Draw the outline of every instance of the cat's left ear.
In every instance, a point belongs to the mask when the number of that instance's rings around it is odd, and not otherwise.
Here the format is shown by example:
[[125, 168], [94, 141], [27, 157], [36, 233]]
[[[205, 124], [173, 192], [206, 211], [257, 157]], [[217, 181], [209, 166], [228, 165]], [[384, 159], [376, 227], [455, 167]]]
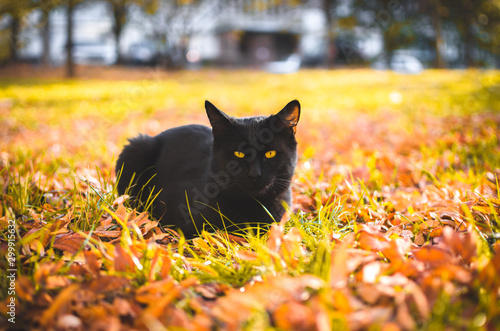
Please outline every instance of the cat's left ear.
[[216, 107], [211, 103], [209, 101], [205, 101], [205, 108], [211, 125], [213, 129], [218, 130], [226, 129], [230, 127], [231, 127], [231, 122], [229, 116], [227, 115]]
[[298, 123], [300, 116], [300, 104], [298, 100], [293, 100], [286, 105], [279, 113], [275, 115], [284, 125], [286, 127], [291, 128], [294, 135], [296, 132], [296, 127]]

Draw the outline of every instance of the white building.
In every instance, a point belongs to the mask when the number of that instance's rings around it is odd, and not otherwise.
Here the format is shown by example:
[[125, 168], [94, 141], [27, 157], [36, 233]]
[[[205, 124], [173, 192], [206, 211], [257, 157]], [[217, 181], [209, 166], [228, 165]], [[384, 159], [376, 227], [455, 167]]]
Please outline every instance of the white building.
[[[174, 10], [170, 2], [164, 2], [156, 14], [152, 16], [143, 13], [137, 8], [132, 10], [120, 41], [121, 54], [127, 59], [139, 62], [146, 62], [159, 55], [163, 57], [168, 56], [176, 61], [198, 63], [208, 62], [221, 65], [259, 65], [293, 59], [321, 58], [325, 52], [325, 18], [322, 10], [311, 6], [292, 6], [282, 5], [269, 10], [253, 7], [244, 7], [249, 3], [256, 7], [259, 2], [235, 2], [234, 6], [223, 5], [220, 0], [206, 0], [195, 6], [183, 6]], [[97, 2], [90, 2], [76, 7], [74, 14], [74, 56], [77, 63], [113, 64], [116, 60], [114, 36], [112, 32], [113, 22], [106, 4]], [[57, 65], [64, 63], [66, 54], [66, 10], [63, 6], [50, 13], [50, 56], [52, 64]], [[42, 57], [42, 44], [39, 26], [40, 13], [34, 12], [26, 20], [26, 27], [21, 36], [23, 47], [20, 51], [21, 57], [33, 59]]]

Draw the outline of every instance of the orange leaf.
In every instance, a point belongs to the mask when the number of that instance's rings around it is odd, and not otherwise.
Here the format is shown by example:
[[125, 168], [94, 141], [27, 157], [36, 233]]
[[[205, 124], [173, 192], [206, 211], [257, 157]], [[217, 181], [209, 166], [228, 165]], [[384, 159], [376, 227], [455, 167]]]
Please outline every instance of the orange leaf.
[[88, 252], [84, 252], [84, 254], [86, 261], [86, 266], [89, 271], [92, 275], [92, 276], [97, 277], [99, 274], [100, 268], [102, 264], [102, 260], [101, 262], [96, 255], [96, 253], [91, 251], [86, 251]]
[[398, 265], [398, 266], [404, 262], [404, 256], [409, 250], [411, 241], [408, 239], [397, 238], [399, 239], [389, 241], [388, 246], [382, 249], [382, 254], [389, 260], [394, 264]]
[[132, 252], [127, 252], [121, 245], [117, 245], [115, 246], [114, 267], [116, 271], [120, 271], [135, 270], [135, 264], [131, 256]]
[[166, 278], [169, 275], [171, 267], [171, 262], [172, 264], [170, 257], [166, 255], [164, 255], [162, 261], [162, 265], [160, 271], [160, 276], [161, 274], [162, 278]]
[[309, 307], [294, 301], [290, 302], [284, 303], [279, 306], [275, 311], [273, 315], [277, 327], [284, 330], [311, 330], [315, 329], [315, 319], [313, 311]]
[[305, 255], [305, 250], [301, 243], [301, 237], [300, 230], [294, 227], [293, 226], [283, 238], [282, 255], [288, 263], [294, 264], [298, 262], [296, 259]]
[[74, 293], [78, 290], [79, 286], [75, 284], [72, 284], [62, 290], [51, 304], [48, 309], [43, 312], [40, 320], [40, 324], [45, 327], [47, 327], [56, 320], [56, 316], [62, 307], [69, 303], [72, 298]]
[[108, 216], [107, 218], [103, 219], [100, 220], [100, 226], [105, 230], [106, 230], [113, 225], [112, 221], [112, 217], [110, 217]]
[[390, 323], [385, 324], [382, 328], [382, 331], [401, 331], [400, 327], [395, 323], [390, 322]]
[[97, 230], [93, 232], [93, 233], [99, 237], [108, 238], [117, 238], [121, 235], [122, 231], [118, 230], [109, 231], [101, 230]]
[[45, 280], [45, 288], [50, 290], [53, 289], [61, 288], [66, 286], [70, 283], [69, 279], [64, 276], [60, 275], [49, 275]]
[[423, 319], [428, 319], [430, 315], [430, 305], [425, 294], [421, 288], [415, 283], [410, 281], [410, 282], [407, 287], [407, 291], [414, 302], [420, 315]]
[[191, 266], [203, 271], [215, 277], [219, 276], [218, 275], [218, 273], [205, 262], [202, 262], [194, 260], [189, 260], [189, 263]]
[[199, 283], [198, 279], [196, 277], [192, 276], [180, 282], [181, 287], [186, 288], [188, 288]]
[[18, 278], [16, 280], [16, 293], [17, 297], [28, 302], [30, 302], [33, 300], [35, 292], [35, 287], [27, 276], [19, 275], [18, 274]]
[[149, 306], [144, 310], [142, 315], [142, 319], [150, 319], [152, 316], [158, 319], [159, 318], [164, 315], [166, 307], [176, 298], [177, 298], [180, 293], [180, 289], [177, 285], [176, 287], [174, 287], [162, 296], [154, 301], [149, 301]]
[[112, 291], [120, 289], [123, 290], [129, 283], [130, 285], [130, 280], [124, 277], [106, 275], [102, 275], [97, 278], [93, 279], [91, 283], [87, 287], [96, 293]]
[[500, 243], [495, 244], [495, 253], [492, 258], [480, 273], [479, 277], [481, 281], [486, 287], [491, 289], [492, 293], [496, 292], [500, 286], [500, 277], [498, 276], [500, 273]]
[[408, 307], [405, 301], [405, 294], [401, 292], [396, 298], [396, 312], [397, 310], [396, 316], [396, 320], [400, 323], [398, 324], [404, 328], [402, 329], [409, 330], [414, 330], [416, 325], [411, 315]]
[[150, 282], [151, 281], [155, 280], [155, 271], [159, 262], [161, 254], [161, 252], [159, 248], [158, 248], [154, 250], [154, 255], [152, 259], [151, 260], [151, 265], [149, 275], [148, 274]]
[[466, 263], [471, 263], [473, 258], [477, 255], [477, 243], [478, 241], [476, 233], [472, 229], [472, 227], [469, 227], [468, 232], [464, 234], [456, 232], [450, 227], [445, 227], [443, 230], [443, 241], [451, 250], [455, 254], [460, 256], [464, 259]]
[[383, 294], [378, 289], [379, 287], [373, 284], [361, 284], [356, 288], [356, 292], [363, 300], [369, 304], [375, 304]]
[[123, 203], [130, 197], [127, 195], [123, 195], [118, 197], [117, 197], [112, 204], [113, 206], [122, 205], [123, 205]]
[[382, 233], [378, 232], [369, 232], [365, 230], [361, 230], [358, 234], [358, 239], [359, 245], [362, 249], [376, 251], [381, 251], [390, 246], [388, 241]]
[[349, 277], [349, 272], [347, 268], [347, 249], [345, 244], [341, 243], [337, 248], [332, 251], [331, 255], [330, 278], [330, 285], [335, 288], [341, 288], [347, 285], [348, 275]]
[[151, 303], [151, 300], [155, 300], [172, 290], [172, 288], [178, 286], [173, 278], [169, 277], [158, 281], [151, 282], [147, 284], [142, 286], [136, 290], [135, 295], [136, 300], [142, 303]]
[[283, 237], [283, 229], [276, 224], [272, 224], [269, 233], [269, 237], [267, 243], [268, 248], [272, 251], [276, 251], [281, 245]]
[[86, 239], [86, 238], [78, 233], [69, 233], [67, 234], [56, 235], [53, 247], [60, 250], [67, 251], [73, 254], [77, 252], [82, 246]]
[[241, 249], [236, 252], [236, 254], [237, 258], [241, 260], [248, 261], [254, 261], [258, 259], [258, 255], [256, 252], [242, 249]]
[[335, 308], [341, 312], [345, 314], [351, 313], [352, 309], [349, 300], [347, 296], [348, 295], [345, 291], [338, 289], [340, 290], [334, 290], [333, 293], [333, 303]]
[[115, 297], [113, 301], [113, 307], [116, 312], [121, 316], [127, 316], [127, 315], [133, 318], [137, 316], [131, 305], [129, 301], [119, 297]]
[[413, 255], [419, 260], [433, 265], [447, 264], [452, 261], [452, 257], [450, 253], [441, 248], [434, 246], [424, 246]]

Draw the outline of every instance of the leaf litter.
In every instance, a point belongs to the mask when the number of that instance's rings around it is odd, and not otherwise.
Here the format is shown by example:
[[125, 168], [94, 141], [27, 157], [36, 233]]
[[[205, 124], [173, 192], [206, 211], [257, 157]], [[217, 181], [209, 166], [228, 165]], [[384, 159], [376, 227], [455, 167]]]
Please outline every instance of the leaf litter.
[[[300, 158], [293, 184], [294, 206], [281, 222], [274, 224], [263, 237], [249, 235], [243, 238], [220, 232], [204, 232], [194, 240], [186, 241], [173, 230], [163, 227], [147, 213], [130, 209], [127, 196], [117, 197], [113, 188], [114, 178], [111, 163], [105, 156], [94, 156], [95, 169], [85, 168], [83, 159], [74, 157], [72, 165], [44, 154], [41, 146], [11, 149], [36, 136], [37, 130], [27, 128], [2, 148], [1, 169], [0, 251], [6, 253], [8, 220], [16, 219], [17, 311], [20, 325], [30, 329], [77, 330], [131, 330], [150, 329], [229, 330], [274, 328], [288, 330], [365, 330], [376, 326], [382, 330], [451, 329], [471, 328], [493, 330], [500, 326], [500, 232], [499, 139], [500, 117], [494, 112], [431, 115], [432, 109], [418, 113], [389, 108], [376, 112], [359, 110], [353, 120], [324, 110], [319, 104], [317, 111], [324, 116], [319, 122], [305, 112], [299, 131]], [[68, 151], [77, 152], [78, 144], [66, 133]], [[14, 122], [2, 122], [1, 126], [14, 132]], [[2, 301], [6, 303], [6, 289], [2, 288]]]

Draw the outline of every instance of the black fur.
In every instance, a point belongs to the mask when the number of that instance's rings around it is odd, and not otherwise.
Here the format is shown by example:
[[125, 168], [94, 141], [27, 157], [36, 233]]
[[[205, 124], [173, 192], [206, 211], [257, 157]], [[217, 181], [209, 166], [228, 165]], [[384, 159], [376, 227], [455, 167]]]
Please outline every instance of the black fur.
[[[235, 118], [224, 114], [208, 101], [204, 104], [213, 129], [200, 125], [188, 125], [167, 130], [154, 137], [142, 135], [129, 140], [129, 144], [125, 146], [117, 161], [116, 170], [119, 177], [118, 190], [120, 194], [128, 193], [145, 208], [148, 197], [156, 197], [153, 203], [153, 214], [164, 224], [179, 228], [187, 237], [191, 237], [201, 230], [215, 228], [231, 230], [270, 223], [280, 220], [285, 210], [281, 202], [291, 205], [291, 193], [290, 184], [296, 164], [296, 147], [295, 132], [300, 113], [300, 103], [295, 100], [288, 104], [278, 114], [266, 117]], [[276, 151], [276, 156], [269, 158], [265, 156], [268, 151]], [[242, 159], [234, 155], [235, 150], [246, 154]]]

